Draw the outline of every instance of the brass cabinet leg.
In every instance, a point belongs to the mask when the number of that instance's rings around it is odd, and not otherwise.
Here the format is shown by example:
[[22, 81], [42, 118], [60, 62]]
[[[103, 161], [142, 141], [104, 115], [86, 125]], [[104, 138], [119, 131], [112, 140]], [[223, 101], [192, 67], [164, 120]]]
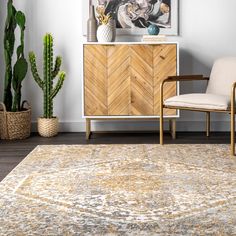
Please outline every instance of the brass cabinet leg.
[[206, 136], [209, 137], [210, 135], [210, 112], [206, 112]]
[[86, 119], [86, 139], [89, 140], [90, 139], [91, 131], [91, 120], [90, 119]]
[[172, 119], [170, 120], [169, 121], [170, 131], [172, 138], [172, 139], [176, 139], [176, 119]]

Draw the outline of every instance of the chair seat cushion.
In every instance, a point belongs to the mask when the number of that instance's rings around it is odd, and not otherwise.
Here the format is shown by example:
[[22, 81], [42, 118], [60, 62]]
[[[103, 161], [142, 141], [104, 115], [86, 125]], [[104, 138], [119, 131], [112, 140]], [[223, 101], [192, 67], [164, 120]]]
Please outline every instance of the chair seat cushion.
[[196, 93], [192, 94], [186, 94], [169, 98], [164, 103], [164, 105], [168, 106], [181, 107], [194, 108], [201, 109], [220, 110], [228, 110], [230, 107], [230, 96], [220, 95], [211, 94], [203, 93], [205, 94], [199, 93]]

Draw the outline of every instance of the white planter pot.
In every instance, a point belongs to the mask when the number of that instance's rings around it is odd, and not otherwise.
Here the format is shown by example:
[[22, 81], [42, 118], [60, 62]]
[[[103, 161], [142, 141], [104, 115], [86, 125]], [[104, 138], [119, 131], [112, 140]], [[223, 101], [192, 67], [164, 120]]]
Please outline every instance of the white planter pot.
[[113, 34], [111, 26], [109, 24], [105, 25], [104, 26], [103, 24], [99, 26], [97, 30], [97, 36], [98, 42], [111, 42], [113, 37]]

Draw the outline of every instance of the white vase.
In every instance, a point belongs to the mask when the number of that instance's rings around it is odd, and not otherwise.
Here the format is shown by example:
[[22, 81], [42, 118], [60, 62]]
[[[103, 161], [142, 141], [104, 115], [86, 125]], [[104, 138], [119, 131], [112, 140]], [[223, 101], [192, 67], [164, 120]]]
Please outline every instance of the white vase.
[[113, 37], [112, 29], [110, 25], [108, 24], [104, 25], [106, 24], [103, 24], [99, 26], [97, 30], [97, 36], [98, 42], [111, 42]]

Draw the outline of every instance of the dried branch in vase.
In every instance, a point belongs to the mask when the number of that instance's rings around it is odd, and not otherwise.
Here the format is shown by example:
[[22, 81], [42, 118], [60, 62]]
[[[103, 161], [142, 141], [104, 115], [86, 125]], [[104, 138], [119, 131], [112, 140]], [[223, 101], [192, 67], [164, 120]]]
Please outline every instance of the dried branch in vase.
[[105, 13], [105, 7], [101, 5], [99, 6], [97, 6], [96, 10], [98, 14], [98, 17], [97, 17], [99, 21], [99, 24], [107, 25], [108, 24], [110, 19], [111, 19], [111, 17], [110, 13], [106, 14]]

